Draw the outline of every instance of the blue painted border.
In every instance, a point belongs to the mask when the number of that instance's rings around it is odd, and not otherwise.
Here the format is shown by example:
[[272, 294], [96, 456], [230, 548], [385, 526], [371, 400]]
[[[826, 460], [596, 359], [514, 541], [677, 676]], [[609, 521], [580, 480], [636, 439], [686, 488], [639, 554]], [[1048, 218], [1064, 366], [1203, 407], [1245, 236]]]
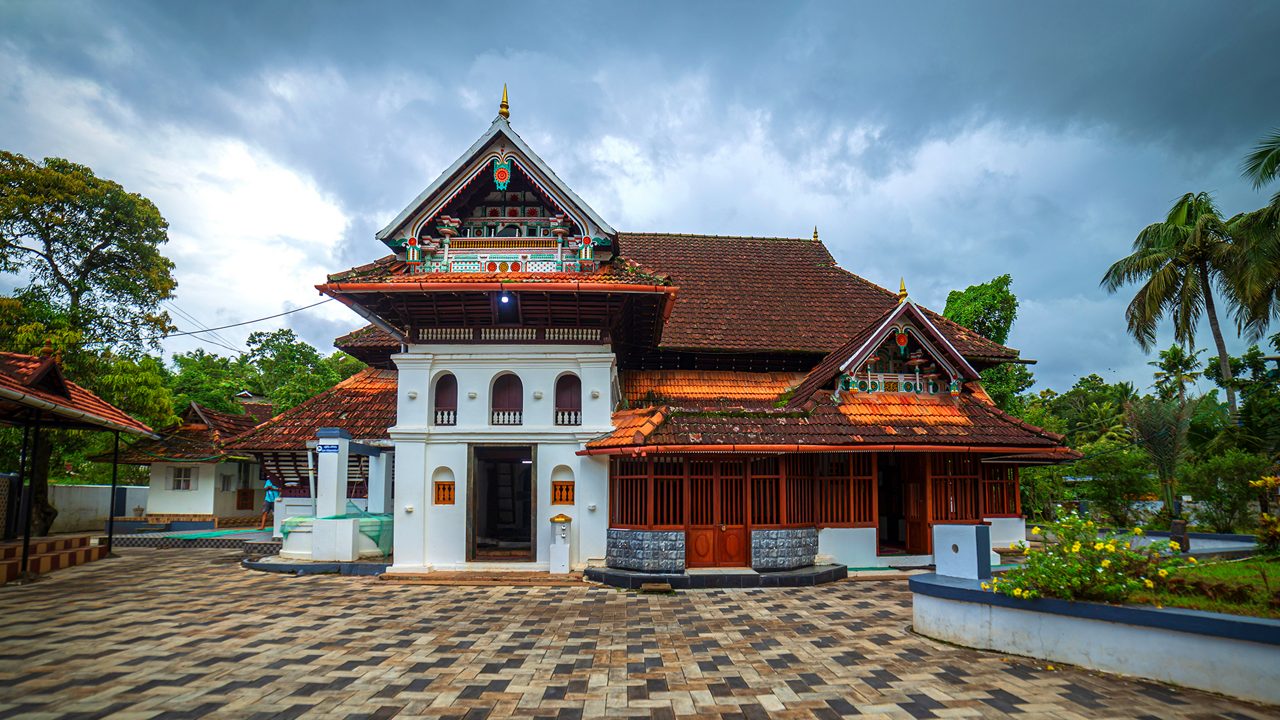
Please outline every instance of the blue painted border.
[[1177, 608], [1156, 608], [1148, 606], [1114, 605], [1092, 602], [1076, 602], [1050, 598], [1021, 600], [997, 593], [982, 590], [978, 581], [927, 574], [912, 576], [908, 581], [912, 593], [944, 599], [1109, 622], [1280, 646], [1280, 620], [1233, 615]]

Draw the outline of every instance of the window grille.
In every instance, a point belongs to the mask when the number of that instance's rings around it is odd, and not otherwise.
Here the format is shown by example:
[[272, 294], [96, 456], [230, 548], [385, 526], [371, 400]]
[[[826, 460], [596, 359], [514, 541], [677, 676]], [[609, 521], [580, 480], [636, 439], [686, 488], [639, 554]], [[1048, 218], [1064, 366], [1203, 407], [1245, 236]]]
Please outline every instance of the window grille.
[[439, 505], [451, 505], [455, 504], [455, 483], [451, 481], [434, 481], [434, 504]]

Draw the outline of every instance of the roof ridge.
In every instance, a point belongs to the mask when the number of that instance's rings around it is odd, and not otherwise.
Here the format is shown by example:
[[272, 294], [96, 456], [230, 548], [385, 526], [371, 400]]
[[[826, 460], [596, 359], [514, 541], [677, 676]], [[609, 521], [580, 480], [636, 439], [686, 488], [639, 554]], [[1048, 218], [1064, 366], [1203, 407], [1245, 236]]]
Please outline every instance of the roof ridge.
[[705, 234], [695, 233], [618, 231], [619, 237], [627, 236], [640, 237], [706, 238], [736, 240], [756, 240], [802, 242], [809, 243], [823, 244], [820, 240], [816, 241], [810, 237], [761, 236], [745, 235], [731, 235]]

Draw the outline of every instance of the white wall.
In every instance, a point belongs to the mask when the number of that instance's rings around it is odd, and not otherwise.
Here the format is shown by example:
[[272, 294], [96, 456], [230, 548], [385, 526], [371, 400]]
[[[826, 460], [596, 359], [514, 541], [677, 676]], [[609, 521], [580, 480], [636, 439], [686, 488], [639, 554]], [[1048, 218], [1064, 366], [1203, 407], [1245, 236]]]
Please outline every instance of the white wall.
[[[105, 530], [110, 506], [110, 485], [49, 485], [50, 503], [59, 511], [51, 529], [53, 533]], [[118, 486], [117, 493], [125, 497], [124, 516], [132, 516], [132, 509], [136, 506], [146, 506], [148, 488], [135, 486]]]
[[1137, 676], [1269, 703], [1280, 703], [1280, 684], [1275, 682], [1276, 667], [1280, 667], [1280, 646], [1082, 618], [913, 594], [913, 630], [926, 636], [961, 645], [1074, 664], [1103, 671]]
[[[246, 510], [236, 510], [236, 490], [240, 463], [157, 463], [150, 466], [150, 490], [147, 503], [147, 514], [186, 514], [215, 515], [221, 517], [259, 515], [265, 496], [256, 464], [250, 466], [248, 471], [251, 484], [255, 489], [255, 501], [253, 506]], [[190, 467], [196, 469], [197, 476], [193, 490], [170, 490], [169, 471], [170, 467]], [[232, 477], [231, 491], [221, 491], [223, 475]]]
[[[395, 443], [394, 572], [411, 572], [435, 569], [494, 568], [495, 563], [467, 563], [466, 544], [469, 446], [477, 445], [535, 446], [534, 479], [537, 514], [535, 525], [536, 562], [517, 564], [528, 569], [546, 569], [551, 530], [550, 517], [561, 512], [573, 518], [571, 564], [581, 567], [588, 558], [603, 558], [607, 523], [607, 460], [576, 456], [586, 441], [612, 430], [612, 389], [616, 376], [612, 349], [605, 346], [414, 345], [407, 353], [392, 356], [398, 367], [398, 420], [390, 435]], [[524, 424], [517, 426], [490, 425], [490, 392], [495, 376], [509, 370], [521, 378], [524, 396]], [[582, 386], [582, 424], [576, 427], [554, 425], [555, 380], [566, 371], [577, 374]], [[447, 371], [458, 378], [457, 425], [436, 427], [432, 422], [434, 380]], [[572, 474], [575, 482], [575, 505], [551, 506], [551, 478], [555, 469]], [[450, 474], [455, 484], [455, 504], [434, 506], [432, 481]]]
[[818, 554], [831, 556], [836, 563], [856, 568], [878, 567], [881, 563], [877, 557], [877, 528], [819, 528]]

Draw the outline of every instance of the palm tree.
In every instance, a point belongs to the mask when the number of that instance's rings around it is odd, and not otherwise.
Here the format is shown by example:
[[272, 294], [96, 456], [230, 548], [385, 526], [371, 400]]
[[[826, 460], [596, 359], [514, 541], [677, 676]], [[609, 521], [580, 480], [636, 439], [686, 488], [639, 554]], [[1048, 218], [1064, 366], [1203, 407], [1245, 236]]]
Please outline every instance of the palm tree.
[[1219, 366], [1232, 417], [1238, 412], [1229, 359], [1218, 318], [1214, 290], [1219, 289], [1234, 308], [1241, 304], [1233, 278], [1238, 266], [1239, 249], [1210, 194], [1202, 192], [1197, 194], [1188, 193], [1177, 200], [1163, 222], [1151, 224], [1141, 231], [1133, 242], [1133, 253], [1117, 261], [1106, 272], [1100, 284], [1112, 294], [1129, 283], [1143, 283], [1126, 309], [1127, 329], [1145, 351], [1154, 346], [1158, 324], [1168, 316], [1173, 323], [1176, 340], [1183, 345], [1194, 346], [1195, 333], [1201, 316], [1207, 317], [1217, 350]]
[[1147, 397], [1136, 400], [1128, 404], [1125, 409], [1126, 420], [1134, 441], [1150, 459], [1162, 486], [1162, 497], [1165, 503], [1165, 511], [1173, 518], [1176, 476], [1178, 468], [1186, 453], [1186, 441], [1191, 419], [1195, 413], [1199, 400], [1180, 402]]
[[[1273, 319], [1280, 320], [1280, 190], [1272, 198], [1269, 205], [1257, 210], [1235, 216], [1229, 222], [1232, 232], [1239, 238], [1241, 247], [1235, 281], [1245, 302], [1237, 307], [1236, 316], [1237, 324], [1254, 340], [1262, 337]], [[1268, 134], [1242, 162], [1242, 173], [1257, 190], [1280, 178], [1280, 127]]]
[[1157, 369], [1154, 375], [1154, 386], [1163, 399], [1171, 399], [1175, 396], [1185, 404], [1187, 386], [1194, 383], [1202, 374], [1202, 364], [1198, 356], [1202, 353], [1204, 349], [1197, 349], [1189, 352], [1178, 344], [1159, 352], [1159, 360], [1147, 363]]

